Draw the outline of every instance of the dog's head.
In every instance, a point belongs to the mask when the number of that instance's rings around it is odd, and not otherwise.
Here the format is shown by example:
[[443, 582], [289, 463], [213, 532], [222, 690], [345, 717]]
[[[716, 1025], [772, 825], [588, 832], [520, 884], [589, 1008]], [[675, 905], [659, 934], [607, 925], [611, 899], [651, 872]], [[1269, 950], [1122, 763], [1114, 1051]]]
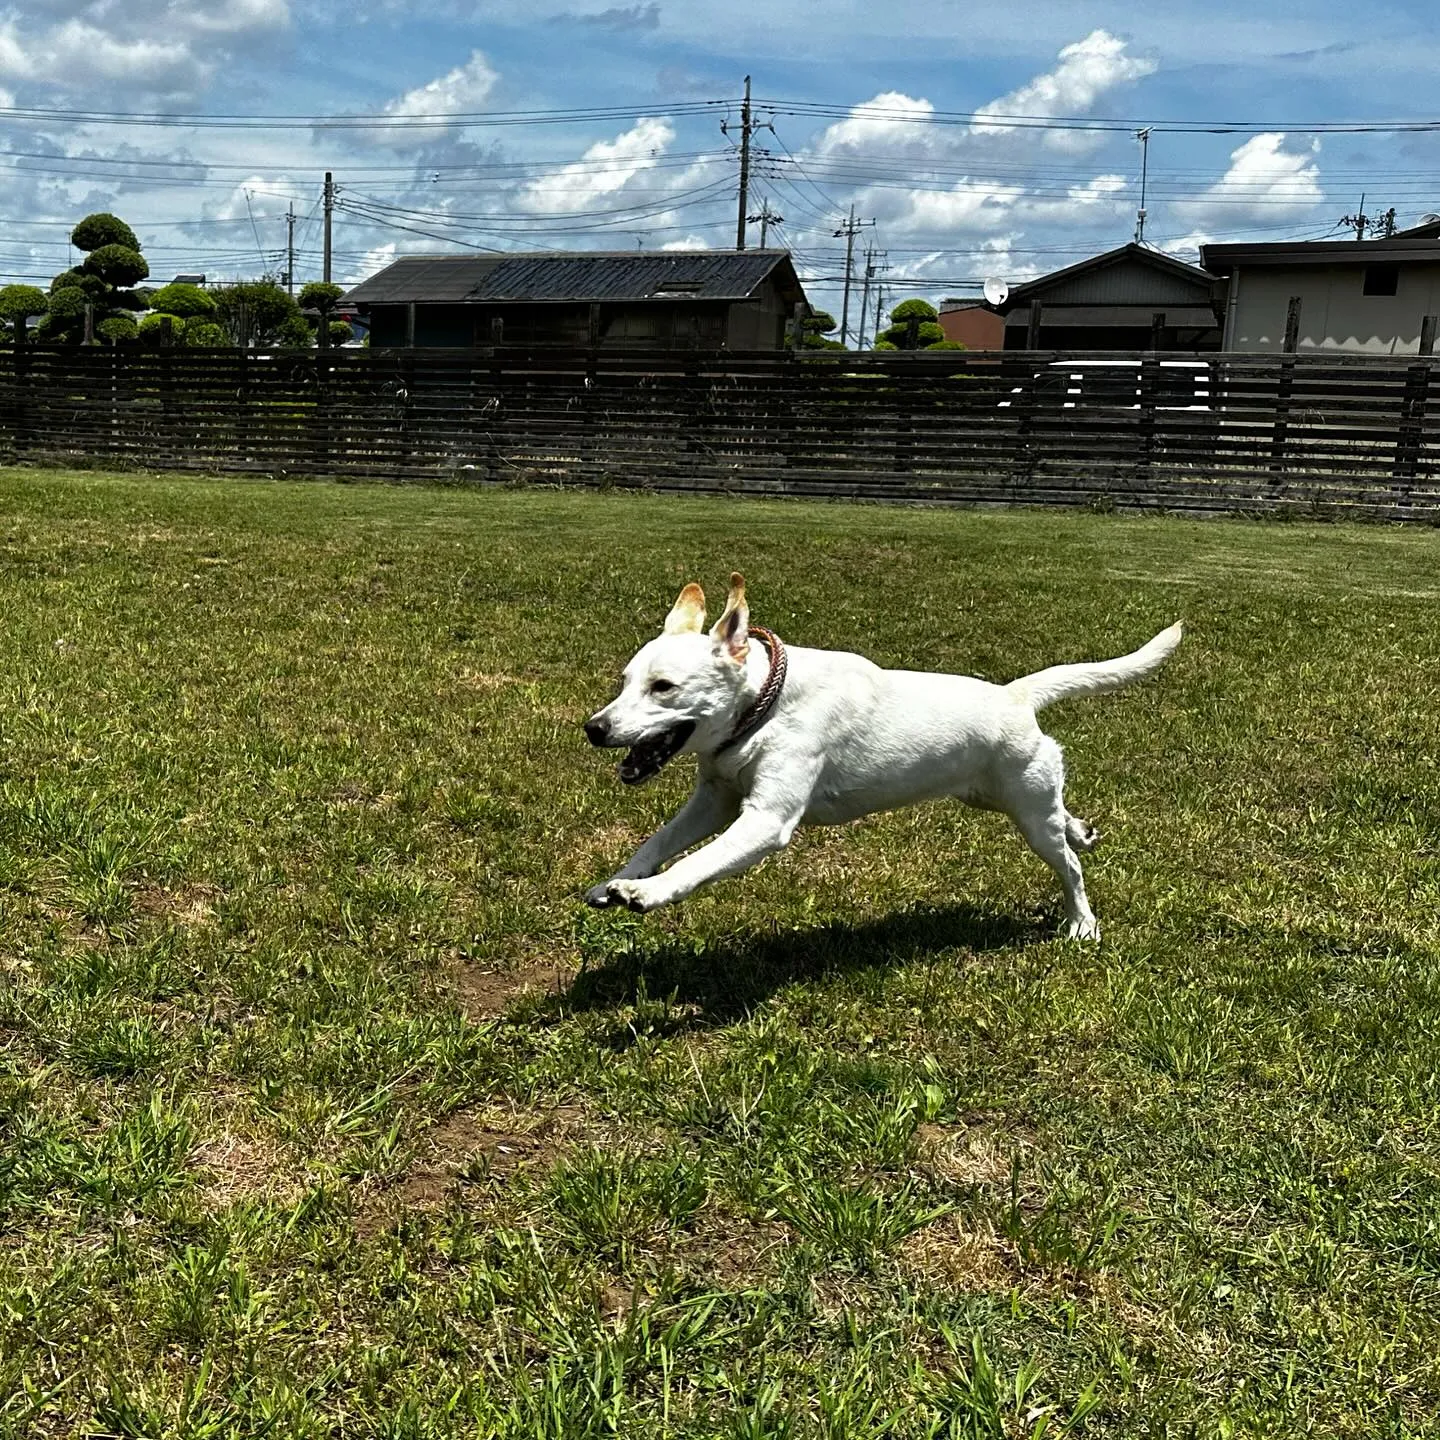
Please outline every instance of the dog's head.
[[725, 610], [712, 628], [705, 633], [706, 603], [700, 585], [686, 584], [665, 621], [662, 634], [642, 647], [625, 667], [619, 696], [584, 723], [585, 733], [594, 746], [630, 750], [617, 771], [623, 783], [636, 784], [655, 775], [670, 758], [684, 750], [700, 752], [717, 748], [731, 733], [737, 719], [746, 707], [745, 664], [749, 651], [748, 620], [744, 577], [734, 572]]

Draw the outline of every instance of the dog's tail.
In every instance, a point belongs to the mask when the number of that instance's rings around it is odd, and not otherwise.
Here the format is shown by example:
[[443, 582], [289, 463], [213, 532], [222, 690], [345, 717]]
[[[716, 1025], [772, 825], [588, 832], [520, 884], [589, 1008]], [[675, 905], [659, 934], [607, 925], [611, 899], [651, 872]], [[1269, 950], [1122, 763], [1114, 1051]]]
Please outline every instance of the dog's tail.
[[1121, 688], [1147, 676], [1157, 669], [1176, 649], [1182, 637], [1182, 623], [1176, 622], [1135, 652], [1109, 661], [1058, 665], [1016, 680], [1007, 687], [1011, 693], [1036, 711], [1067, 698], [1101, 693]]

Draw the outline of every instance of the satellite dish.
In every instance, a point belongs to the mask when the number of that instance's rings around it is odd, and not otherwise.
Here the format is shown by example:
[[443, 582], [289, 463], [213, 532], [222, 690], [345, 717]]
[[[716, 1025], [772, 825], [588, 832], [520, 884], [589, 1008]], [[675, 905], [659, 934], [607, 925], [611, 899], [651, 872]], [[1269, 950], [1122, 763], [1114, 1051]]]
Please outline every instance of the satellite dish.
[[1421, 216], [1418, 223], [1422, 225], [1434, 223], [1440, 220], [1440, 214], [1430, 213]]
[[983, 294], [986, 302], [993, 306], [1003, 305], [1009, 296], [1009, 287], [1006, 281], [997, 277], [986, 278], [983, 284]]

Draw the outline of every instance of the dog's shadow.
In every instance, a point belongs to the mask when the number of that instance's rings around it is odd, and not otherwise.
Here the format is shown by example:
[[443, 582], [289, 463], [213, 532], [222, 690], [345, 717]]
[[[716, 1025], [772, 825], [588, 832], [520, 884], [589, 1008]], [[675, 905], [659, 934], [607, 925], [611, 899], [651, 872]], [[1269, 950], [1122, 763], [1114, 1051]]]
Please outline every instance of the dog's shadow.
[[643, 997], [666, 1000], [676, 1009], [672, 1019], [649, 1028], [671, 1032], [724, 1025], [744, 1018], [775, 993], [794, 982], [905, 965], [943, 951], [980, 952], [1024, 945], [1055, 936], [1055, 921], [958, 903], [910, 908], [859, 926], [838, 921], [806, 929], [772, 930], [722, 938], [708, 945], [667, 942], [650, 951], [638, 946], [582, 970], [565, 993], [553, 998], [554, 1007], [571, 1013], [598, 1012], [634, 1004]]

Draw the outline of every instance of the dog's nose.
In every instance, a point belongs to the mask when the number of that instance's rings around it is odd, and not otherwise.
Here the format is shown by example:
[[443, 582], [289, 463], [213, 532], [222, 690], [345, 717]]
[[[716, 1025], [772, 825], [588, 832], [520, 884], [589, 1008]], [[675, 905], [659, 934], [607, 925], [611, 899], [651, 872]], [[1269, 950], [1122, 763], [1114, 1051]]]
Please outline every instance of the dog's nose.
[[593, 717], [584, 723], [584, 731], [591, 744], [598, 747], [604, 744], [608, 736], [609, 727], [606, 721], [598, 717]]

